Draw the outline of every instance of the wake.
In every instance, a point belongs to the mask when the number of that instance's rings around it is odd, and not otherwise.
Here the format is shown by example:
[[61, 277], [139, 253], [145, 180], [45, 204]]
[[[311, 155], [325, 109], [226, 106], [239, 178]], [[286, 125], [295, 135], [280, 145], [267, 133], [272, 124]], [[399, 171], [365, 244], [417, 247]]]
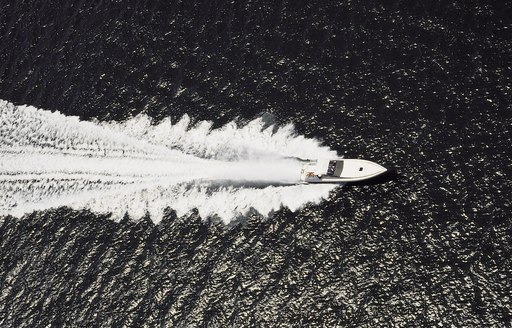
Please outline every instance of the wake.
[[202, 217], [217, 216], [227, 223], [254, 210], [265, 216], [284, 205], [294, 212], [308, 202], [318, 202], [327, 197], [334, 186], [326, 185], [297, 185], [302, 162], [296, 158], [322, 158], [336, 157], [336, 153], [320, 145], [318, 141], [295, 135], [292, 125], [266, 127], [262, 119], [256, 119], [241, 127], [233, 123], [214, 130], [210, 122], [200, 122], [192, 127], [188, 115], [173, 125], [168, 118], [156, 124], [148, 116], [140, 115], [124, 122], [90, 122], [29, 106], [17, 106], [5, 101], [0, 101], [0, 215], [21, 216], [32, 211], [64, 206], [79, 209], [88, 209], [100, 213], [112, 213], [113, 219], [121, 219], [127, 212], [131, 217], [139, 218], [148, 213], [155, 222], [160, 221], [165, 209], [169, 207], [182, 216], [196, 207]]

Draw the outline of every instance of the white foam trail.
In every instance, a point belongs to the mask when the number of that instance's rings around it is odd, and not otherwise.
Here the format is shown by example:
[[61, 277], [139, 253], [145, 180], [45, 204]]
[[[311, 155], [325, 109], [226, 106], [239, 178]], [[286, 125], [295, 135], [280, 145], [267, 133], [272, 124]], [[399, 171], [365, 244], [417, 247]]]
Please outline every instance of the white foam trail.
[[160, 221], [164, 208], [171, 207], [181, 216], [196, 207], [202, 217], [216, 215], [226, 222], [253, 209], [265, 215], [285, 205], [294, 211], [308, 202], [317, 202], [328, 195], [333, 186], [325, 185], [297, 185], [301, 164], [295, 157], [306, 158], [333, 157], [337, 155], [314, 140], [295, 135], [290, 124], [277, 129], [271, 126], [266, 128], [260, 118], [240, 127], [231, 123], [219, 129], [212, 129], [210, 122], [202, 122], [190, 127], [190, 120], [186, 115], [174, 126], [168, 118], [156, 124], [147, 116], [140, 115], [125, 122], [87, 122], [55, 112], [44, 111], [30, 106], [17, 106], [0, 100], [0, 215], [11, 214], [19, 216], [32, 211], [61, 206], [70, 206], [77, 209], [87, 208], [100, 213], [112, 213], [115, 219], [119, 219], [127, 212], [136, 219], [148, 212], [154, 221]]
[[154, 145], [164, 145], [172, 149], [179, 149], [186, 153], [205, 158], [211, 158], [225, 160], [253, 159], [295, 157], [306, 159], [331, 158], [337, 156], [336, 152], [330, 150], [326, 147], [322, 147], [317, 140], [309, 139], [295, 134], [293, 125], [289, 124], [281, 127], [276, 130], [274, 126], [263, 128], [265, 124], [261, 118], [256, 119], [241, 127], [232, 122], [218, 129], [212, 130], [212, 123], [205, 121], [200, 122], [194, 126], [190, 127], [190, 118], [185, 114], [178, 123], [173, 125], [168, 117], [155, 126], [147, 115], [139, 115], [126, 122], [105, 122], [101, 125], [109, 127], [109, 130], [114, 130], [136, 138], [146, 140]]

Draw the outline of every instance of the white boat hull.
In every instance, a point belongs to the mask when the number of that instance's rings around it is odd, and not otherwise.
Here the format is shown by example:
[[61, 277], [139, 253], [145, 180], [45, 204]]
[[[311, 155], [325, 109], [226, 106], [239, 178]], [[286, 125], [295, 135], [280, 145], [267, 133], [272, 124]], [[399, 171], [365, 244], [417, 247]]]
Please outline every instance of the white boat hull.
[[309, 162], [303, 165], [300, 178], [302, 183], [329, 183], [338, 184], [368, 180], [376, 177], [386, 172], [387, 169], [378, 164], [370, 161], [359, 159], [352, 159], [337, 158], [333, 159], [328, 159]]

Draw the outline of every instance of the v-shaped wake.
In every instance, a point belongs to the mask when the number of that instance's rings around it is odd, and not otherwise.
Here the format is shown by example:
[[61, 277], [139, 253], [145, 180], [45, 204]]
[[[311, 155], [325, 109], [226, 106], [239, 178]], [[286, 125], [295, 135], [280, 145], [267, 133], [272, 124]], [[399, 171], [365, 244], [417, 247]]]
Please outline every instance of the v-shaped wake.
[[285, 205], [294, 211], [308, 202], [317, 202], [326, 197], [334, 186], [318, 185], [298, 185], [301, 162], [297, 158], [336, 157], [336, 154], [314, 140], [295, 135], [291, 124], [278, 128], [266, 127], [260, 118], [241, 127], [231, 123], [219, 129], [212, 129], [210, 122], [201, 122], [191, 127], [187, 115], [174, 125], [168, 118], [156, 124], [147, 116], [140, 115], [125, 122], [90, 122], [28, 106], [17, 106], [0, 100], [0, 215], [22, 215], [31, 211], [63, 206], [79, 209], [85, 208], [102, 213], [112, 213], [114, 218], [120, 218], [127, 212], [136, 219], [148, 212], [154, 221], [160, 221], [164, 208], [171, 207], [181, 216], [196, 207], [202, 217], [217, 215], [226, 222], [253, 209], [265, 215]]

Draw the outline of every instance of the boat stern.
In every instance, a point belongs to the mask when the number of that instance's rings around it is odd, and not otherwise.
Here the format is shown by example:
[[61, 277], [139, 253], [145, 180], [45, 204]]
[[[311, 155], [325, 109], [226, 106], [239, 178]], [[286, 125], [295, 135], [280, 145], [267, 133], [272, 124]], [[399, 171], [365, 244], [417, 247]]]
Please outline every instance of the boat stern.
[[301, 171], [300, 175], [300, 179], [301, 183], [318, 182], [320, 179], [316, 174], [315, 172], [317, 164], [316, 162], [308, 162], [303, 165]]

